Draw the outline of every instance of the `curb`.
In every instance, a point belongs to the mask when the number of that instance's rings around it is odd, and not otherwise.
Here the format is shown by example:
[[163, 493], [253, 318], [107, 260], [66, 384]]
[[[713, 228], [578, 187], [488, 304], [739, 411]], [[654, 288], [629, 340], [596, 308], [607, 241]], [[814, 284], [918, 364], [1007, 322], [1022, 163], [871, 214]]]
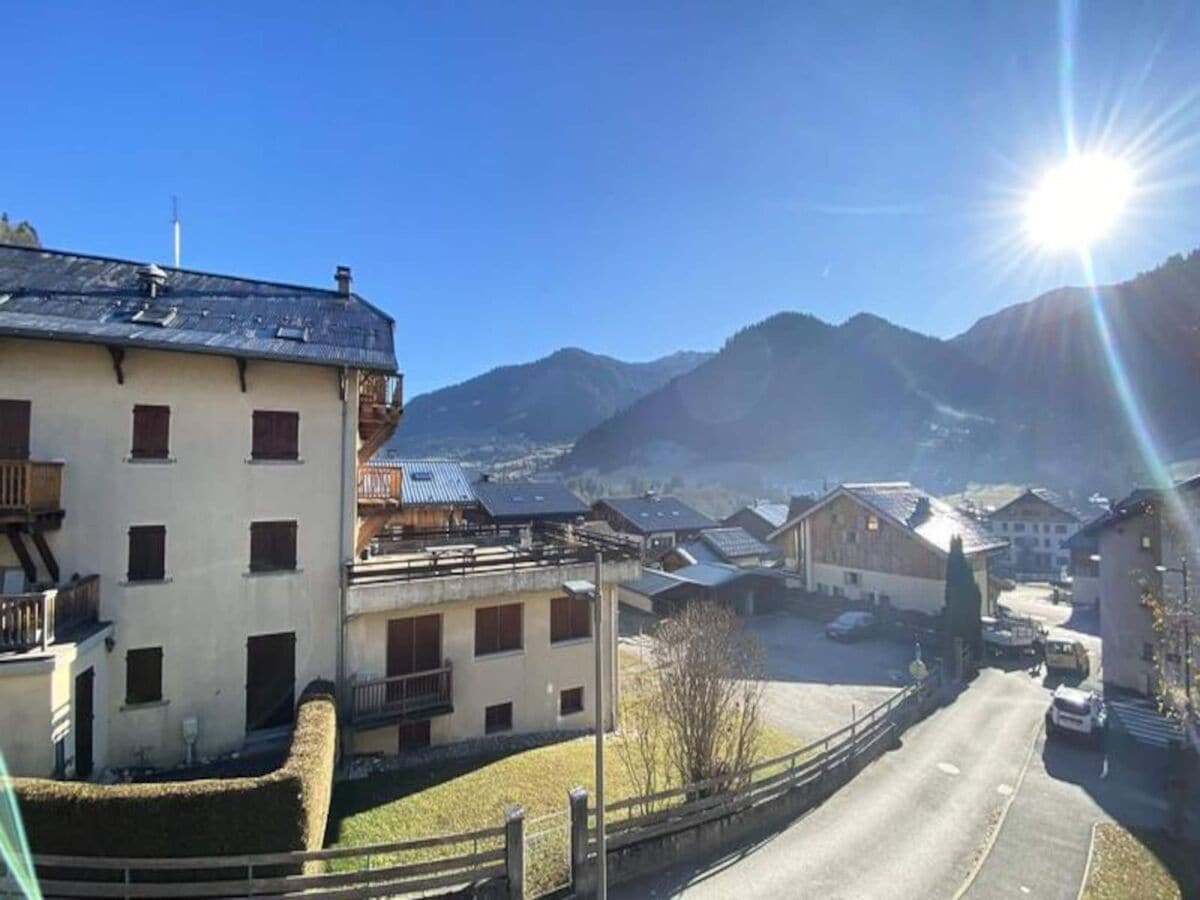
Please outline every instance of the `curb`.
[[1098, 826], [1102, 822], [1094, 822], [1092, 826], [1088, 852], [1083, 875], [1078, 892], [1077, 891], [1076, 900], [1082, 900], [1089, 877], [1092, 864]]
[[1034, 731], [1033, 737], [1012, 792], [1002, 808], [1000, 816], [985, 845], [982, 853], [977, 860], [963, 883], [953, 896], [953, 900], [960, 900], [972, 886], [987, 860], [1001, 832], [1009, 810], [1019, 793], [1037, 745], [1037, 740], [1043, 729], [1043, 724], [1040, 719]]

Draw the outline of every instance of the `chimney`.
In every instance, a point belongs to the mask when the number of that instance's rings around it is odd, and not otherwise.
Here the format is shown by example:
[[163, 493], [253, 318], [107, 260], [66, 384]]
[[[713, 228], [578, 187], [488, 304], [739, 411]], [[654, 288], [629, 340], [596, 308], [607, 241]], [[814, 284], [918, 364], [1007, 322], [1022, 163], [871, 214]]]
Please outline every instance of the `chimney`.
[[159, 267], [152, 263], [138, 269], [137, 274], [139, 288], [144, 294], [152, 299], [156, 298], [160, 290], [166, 284], [166, 273]]
[[335, 278], [339, 295], [348, 298], [350, 293], [350, 287], [352, 280], [351, 270], [349, 266], [340, 265], [336, 267]]
[[908, 520], [908, 524], [915, 526], [929, 518], [930, 514], [930, 502], [928, 496], [919, 496], [916, 501], [915, 507]]

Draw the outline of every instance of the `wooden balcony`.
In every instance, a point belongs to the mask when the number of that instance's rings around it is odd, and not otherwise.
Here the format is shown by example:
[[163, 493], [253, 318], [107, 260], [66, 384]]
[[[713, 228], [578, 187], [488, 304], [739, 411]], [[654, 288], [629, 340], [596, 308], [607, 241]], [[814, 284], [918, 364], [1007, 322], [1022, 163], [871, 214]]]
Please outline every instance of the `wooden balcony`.
[[61, 499], [63, 462], [42, 462], [27, 460], [0, 460], [0, 524], [7, 525], [31, 526], [39, 530], [58, 527], [64, 515]]
[[376, 466], [369, 464], [359, 467], [357, 494], [360, 515], [368, 514], [379, 509], [395, 510], [401, 506], [402, 470], [400, 466]]
[[356, 681], [352, 685], [351, 725], [356, 728], [372, 727], [404, 720], [419, 720], [452, 712], [452, 673], [448, 660], [443, 667], [413, 674]]
[[386, 375], [379, 373], [366, 373], [361, 377], [359, 395], [358, 423], [360, 442], [358, 457], [360, 463], [365, 463], [382, 447], [395, 431], [401, 418], [403, 407], [403, 389], [402, 374]]
[[11, 595], [0, 595], [0, 652], [28, 650], [38, 648], [44, 650], [53, 643], [69, 640], [79, 627], [98, 622], [99, 617], [100, 583], [98, 575], [91, 575], [59, 587], [40, 591]]

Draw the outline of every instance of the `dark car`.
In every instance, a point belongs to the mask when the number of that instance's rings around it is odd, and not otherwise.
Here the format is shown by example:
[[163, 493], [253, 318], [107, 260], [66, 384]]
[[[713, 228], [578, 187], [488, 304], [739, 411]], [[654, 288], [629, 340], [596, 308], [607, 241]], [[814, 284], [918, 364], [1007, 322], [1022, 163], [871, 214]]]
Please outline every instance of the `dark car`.
[[825, 631], [827, 637], [835, 640], [850, 641], [874, 635], [878, 629], [878, 620], [874, 614], [864, 611], [849, 611], [841, 614], [827, 625]]

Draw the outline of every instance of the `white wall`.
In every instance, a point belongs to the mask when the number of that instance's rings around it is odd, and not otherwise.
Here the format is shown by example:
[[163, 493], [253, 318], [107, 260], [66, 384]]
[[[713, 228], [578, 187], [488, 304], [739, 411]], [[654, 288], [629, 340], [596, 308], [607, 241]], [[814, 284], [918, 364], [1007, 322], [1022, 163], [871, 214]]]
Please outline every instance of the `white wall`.
[[[182, 718], [196, 715], [200, 722], [199, 753], [208, 755], [236, 748], [244, 736], [247, 637], [260, 633], [296, 632], [296, 690], [318, 677], [334, 678], [338, 621], [339, 557], [343, 420], [337, 369], [281, 363], [248, 362], [246, 393], [240, 390], [235, 362], [231, 358], [131, 349], [124, 356], [125, 385], [117, 385], [109, 353], [101, 346], [5, 339], [0, 340], [0, 397], [32, 400], [31, 449], [33, 459], [64, 459], [62, 529], [47, 534], [64, 576], [97, 572], [101, 577], [101, 617], [117, 623], [107, 696], [97, 698], [97, 717], [107, 716], [113, 764], [174, 763], [183, 757]], [[249, 576], [250, 522], [269, 519], [298, 520], [297, 573]], [[253, 410], [294, 410], [300, 413], [300, 463], [249, 463]], [[129, 525], [166, 525], [166, 583], [125, 585]], [[125, 709], [125, 651], [146, 645], [163, 647], [163, 704], [137, 709]], [[134, 404], [164, 404], [170, 407], [170, 463], [128, 462]], [[0, 565], [16, 564], [6, 543], [0, 550]], [[354, 429], [357, 411], [351, 408], [346, 427]]]

